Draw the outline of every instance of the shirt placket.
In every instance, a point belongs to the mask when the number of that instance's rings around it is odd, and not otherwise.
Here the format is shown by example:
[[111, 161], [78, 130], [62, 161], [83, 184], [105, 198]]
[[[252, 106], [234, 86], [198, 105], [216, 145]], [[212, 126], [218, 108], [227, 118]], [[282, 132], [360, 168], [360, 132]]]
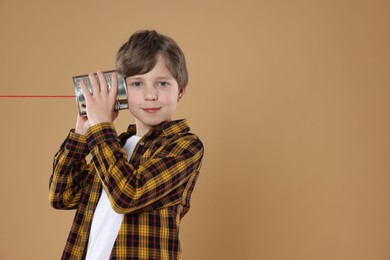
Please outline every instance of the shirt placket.
[[101, 187], [100, 180], [96, 174], [95, 175], [91, 189], [91, 193], [92, 198], [87, 204], [85, 208], [83, 222], [84, 222], [81, 227], [80, 233], [81, 241], [80, 250], [80, 254], [81, 256], [85, 256], [88, 242], [90, 229], [92, 222], [94, 214], [94, 210], [95, 210], [99, 199], [101, 194]]

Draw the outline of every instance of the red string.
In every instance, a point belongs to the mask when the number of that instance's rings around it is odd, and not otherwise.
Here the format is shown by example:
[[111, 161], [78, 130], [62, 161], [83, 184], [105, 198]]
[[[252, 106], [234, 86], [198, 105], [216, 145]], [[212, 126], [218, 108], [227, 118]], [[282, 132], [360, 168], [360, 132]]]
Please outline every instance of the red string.
[[75, 98], [75, 96], [65, 95], [0, 95], [0, 98]]

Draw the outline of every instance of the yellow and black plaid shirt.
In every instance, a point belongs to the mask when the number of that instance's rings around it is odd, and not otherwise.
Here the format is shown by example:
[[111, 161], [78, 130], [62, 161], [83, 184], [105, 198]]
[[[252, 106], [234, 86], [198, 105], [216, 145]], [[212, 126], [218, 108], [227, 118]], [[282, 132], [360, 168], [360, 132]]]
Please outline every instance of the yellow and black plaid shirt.
[[[54, 158], [53, 173], [50, 179], [49, 199], [52, 206], [58, 209], [77, 209], [74, 221], [61, 259], [85, 259], [90, 229], [94, 213], [103, 187], [106, 192], [113, 208], [116, 212], [125, 214], [123, 221], [111, 253], [111, 259], [182, 259], [179, 238], [179, 226], [181, 218], [188, 212], [190, 205], [190, 197], [197, 179], [203, 155], [203, 145], [196, 135], [191, 133], [186, 120], [163, 122], [155, 127], [139, 140], [129, 161], [126, 160], [127, 154], [122, 148], [127, 139], [136, 132], [135, 125], [130, 125], [128, 131], [118, 136], [112, 123], [102, 123], [91, 127], [85, 136], [78, 135], [71, 131]], [[85, 157], [91, 152], [91, 161], [87, 164]]]

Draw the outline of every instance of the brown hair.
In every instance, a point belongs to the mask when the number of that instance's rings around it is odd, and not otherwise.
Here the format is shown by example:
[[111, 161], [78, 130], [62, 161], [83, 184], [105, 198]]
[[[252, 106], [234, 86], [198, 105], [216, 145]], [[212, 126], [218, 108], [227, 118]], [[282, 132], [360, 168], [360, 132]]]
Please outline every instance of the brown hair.
[[177, 82], [180, 90], [184, 90], [188, 83], [188, 75], [185, 58], [183, 53], [176, 42], [170, 37], [160, 34], [155, 31], [144, 30], [136, 32], [132, 35], [127, 42], [122, 45], [118, 51], [116, 58], [116, 71], [121, 74], [124, 78], [147, 73], [153, 69], [156, 63], [156, 58], [157, 54], [162, 54], [165, 59], [166, 65], [168, 69]]

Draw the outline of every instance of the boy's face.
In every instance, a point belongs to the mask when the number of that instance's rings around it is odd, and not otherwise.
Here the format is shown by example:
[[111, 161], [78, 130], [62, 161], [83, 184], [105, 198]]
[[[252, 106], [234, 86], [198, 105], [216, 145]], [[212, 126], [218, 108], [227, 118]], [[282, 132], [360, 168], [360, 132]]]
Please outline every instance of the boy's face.
[[181, 98], [183, 93], [179, 91], [178, 83], [173, 77], [166, 66], [164, 57], [161, 55], [157, 55], [157, 61], [155, 66], [152, 70], [145, 74], [140, 75], [136, 75], [126, 78], [128, 93], [129, 110], [132, 113], [136, 120], [137, 130], [137, 135], [142, 136], [153, 126], [157, 125], [164, 121], [170, 121], [176, 109], [177, 103]]

